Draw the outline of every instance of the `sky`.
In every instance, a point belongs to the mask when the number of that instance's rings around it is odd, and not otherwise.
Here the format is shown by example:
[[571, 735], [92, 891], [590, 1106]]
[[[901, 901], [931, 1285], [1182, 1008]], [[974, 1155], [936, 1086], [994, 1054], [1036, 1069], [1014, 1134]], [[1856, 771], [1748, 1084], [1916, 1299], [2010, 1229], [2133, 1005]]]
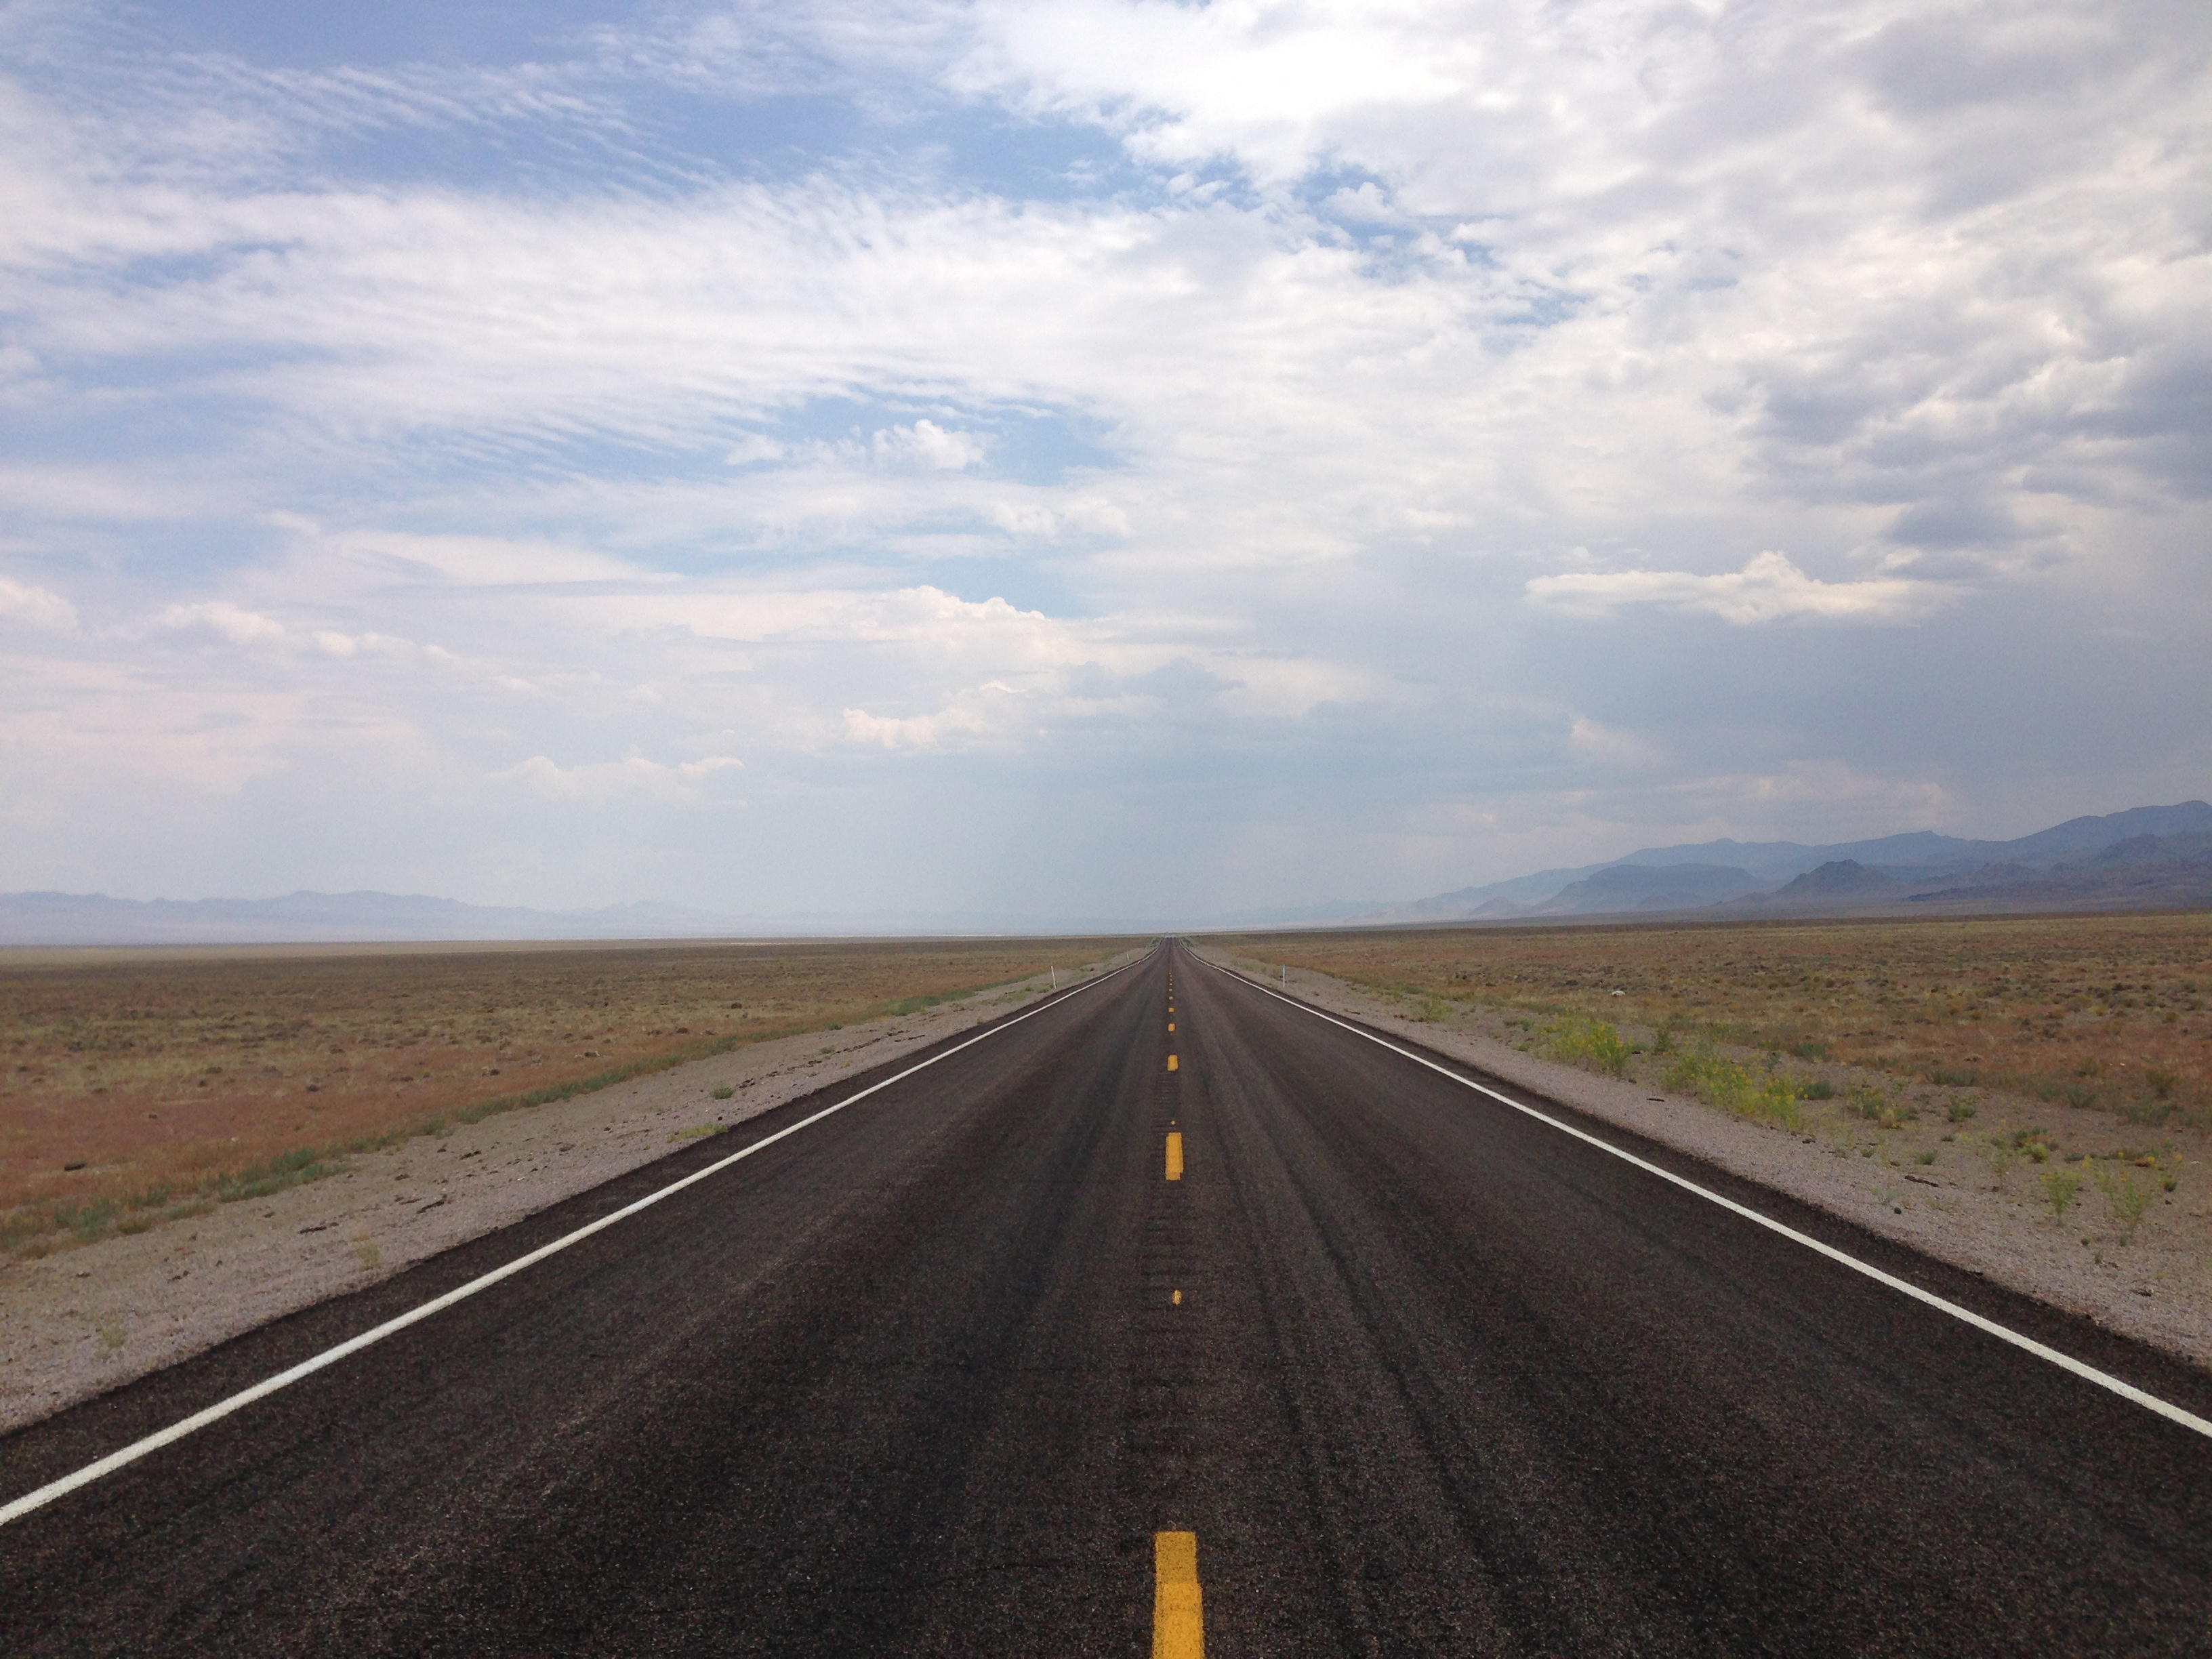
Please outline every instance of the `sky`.
[[568, 0], [199, 1], [188, 8], [0, 0], [0, 886], [184, 898], [371, 888], [558, 908], [660, 899], [733, 915], [897, 910], [1151, 918], [1424, 894], [1676, 841], [1851, 839], [1913, 828], [2002, 838], [2076, 815], [2211, 794], [2212, 11], [2200, 2], [1707, 3], [1015, 0], [618, 6]]

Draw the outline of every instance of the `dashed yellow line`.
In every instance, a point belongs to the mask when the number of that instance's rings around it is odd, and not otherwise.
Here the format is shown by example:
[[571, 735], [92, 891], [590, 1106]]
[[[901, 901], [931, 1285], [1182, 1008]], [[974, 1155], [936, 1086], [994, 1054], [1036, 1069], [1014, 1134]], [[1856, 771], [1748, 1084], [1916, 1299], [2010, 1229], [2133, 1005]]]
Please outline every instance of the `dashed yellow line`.
[[1197, 1572], [1197, 1540], [1194, 1532], [1159, 1532], [1155, 1534], [1156, 1587], [1152, 1659], [1203, 1659], [1204, 1648], [1201, 1591]]
[[1170, 1054], [1167, 1058], [1167, 1071], [1173, 1072], [1178, 1070], [1178, 1059], [1176, 1055]]
[[1180, 1181], [1184, 1174], [1183, 1138], [1179, 1132], [1171, 1132], [1166, 1136], [1165, 1152], [1165, 1180], [1171, 1182]]
[[1168, 1032], [1172, 1033], [1176, 1030], [1176, 1024], [1171, 1020], [1168, 1024]]

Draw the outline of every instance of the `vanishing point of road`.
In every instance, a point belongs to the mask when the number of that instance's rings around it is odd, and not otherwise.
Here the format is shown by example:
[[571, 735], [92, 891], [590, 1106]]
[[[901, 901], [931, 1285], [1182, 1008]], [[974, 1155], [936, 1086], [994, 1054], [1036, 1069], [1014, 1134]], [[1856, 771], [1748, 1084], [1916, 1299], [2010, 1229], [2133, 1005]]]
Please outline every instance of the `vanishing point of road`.
[[778, 1133], [793, 1132], [507, 1276], [0, 1526], [0, 1650], [13, 1655], [1176, 1655], [2205, 1654], [2212, 1651], [2212, 1438], [1714, 1200], [1717, 1194], [2201, 1417], [2212, 1413], [2203, 1375], [1701, 1165], [1487, 1079], [1551, 1121], [1461, 1083], [1468, 1069], [1382, 1045], [1166, 944], [915, 1071], [912, 1058], [774, 1112], [360, 1292], [313, 1308], [0, 1441], [0, 1502], [44, 1486]]

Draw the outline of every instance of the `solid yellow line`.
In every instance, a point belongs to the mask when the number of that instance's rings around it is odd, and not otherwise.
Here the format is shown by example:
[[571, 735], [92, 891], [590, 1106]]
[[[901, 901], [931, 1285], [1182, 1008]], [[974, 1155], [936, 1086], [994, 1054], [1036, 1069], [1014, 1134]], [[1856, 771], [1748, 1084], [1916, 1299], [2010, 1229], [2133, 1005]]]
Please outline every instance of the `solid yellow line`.
[[1165, 1179], [1171, 1182], [1179, 1181], [1183, 1175], [1184, 1163], [1182, 1138], [1179, 1132], [1170, 1132], [1166, 1138], [1165, 1158]]
[[1156, 1564], [1156, 1592], [1152, 1659], [1203, 1659], [1204, 1647], [1201, 1592], [1196, 1568], [1197, 1540], [1194, 1532], [1161, 1532], [1155, 1534]]

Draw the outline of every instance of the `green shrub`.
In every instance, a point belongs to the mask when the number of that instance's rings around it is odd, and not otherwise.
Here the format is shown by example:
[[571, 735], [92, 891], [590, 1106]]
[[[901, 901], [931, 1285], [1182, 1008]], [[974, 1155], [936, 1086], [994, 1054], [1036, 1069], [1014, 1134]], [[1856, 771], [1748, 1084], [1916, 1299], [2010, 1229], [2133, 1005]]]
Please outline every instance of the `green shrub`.
[[2063, 1221], [2068, 1210], [2077, 1198], [2081, 1182], [2080, 1175], [2062, 1167], [2047, 1170], [2042, 1177], [2042, 1185], [2046, 1200], [2053, 1209], [2056, 1218]]
[[1882, 1091], [1868, 1085], [1855, 1085], [1849, 1091], [1847, 1103], [1856, 1114], [1885, 1129], [1896, 1129], [1905, 1123], [1915, 1121], [1917, 1115], [1917, 1108], [1908, 1103], [1894, 1101]]
[[1548, 1057], [1616, 1077], [1626, 1077], [1632, 1050], [1611, 1024], [1590, 1019], [1569, 1018], [1553, 1026], [1542, 1037], [1542, 1050]]
[[314, 1149], [301, 1148], [220, 1178], [216, 1184], [216, 1195], [223, 1203], [261, 1198], [335, 1172], [342, 1164], [325, 1163]]
[[1775, 1123], [1795, 1130], [1801, 1123], [1796, 1087], [1791, 1079], [1771, 1072], [1759, 1072], [1705, 1050], [1680, 1055], [1664, 1073], [1663, 1082], [1668, 1090], [1692, 1093], [1741, 1118]]
[[2109, 1202], [2117, 1227], [2118, 1242], [2124, 1243], [2130, 1242], [2154, 1197], [2154, 1188], [2148, 1185], [2137, 1188], [2131, 1176], [2124, 1173], [2116, 1175], [2100, 1167], [2096, 1172], [2096, 1182]]
[[1816, 1079], [1801, 1085], [1797, 1092], [1801, 1099], [1826, 1100], [1833, 1097], [1838, 1093], [1832, 1083], [1825, 1079]]

